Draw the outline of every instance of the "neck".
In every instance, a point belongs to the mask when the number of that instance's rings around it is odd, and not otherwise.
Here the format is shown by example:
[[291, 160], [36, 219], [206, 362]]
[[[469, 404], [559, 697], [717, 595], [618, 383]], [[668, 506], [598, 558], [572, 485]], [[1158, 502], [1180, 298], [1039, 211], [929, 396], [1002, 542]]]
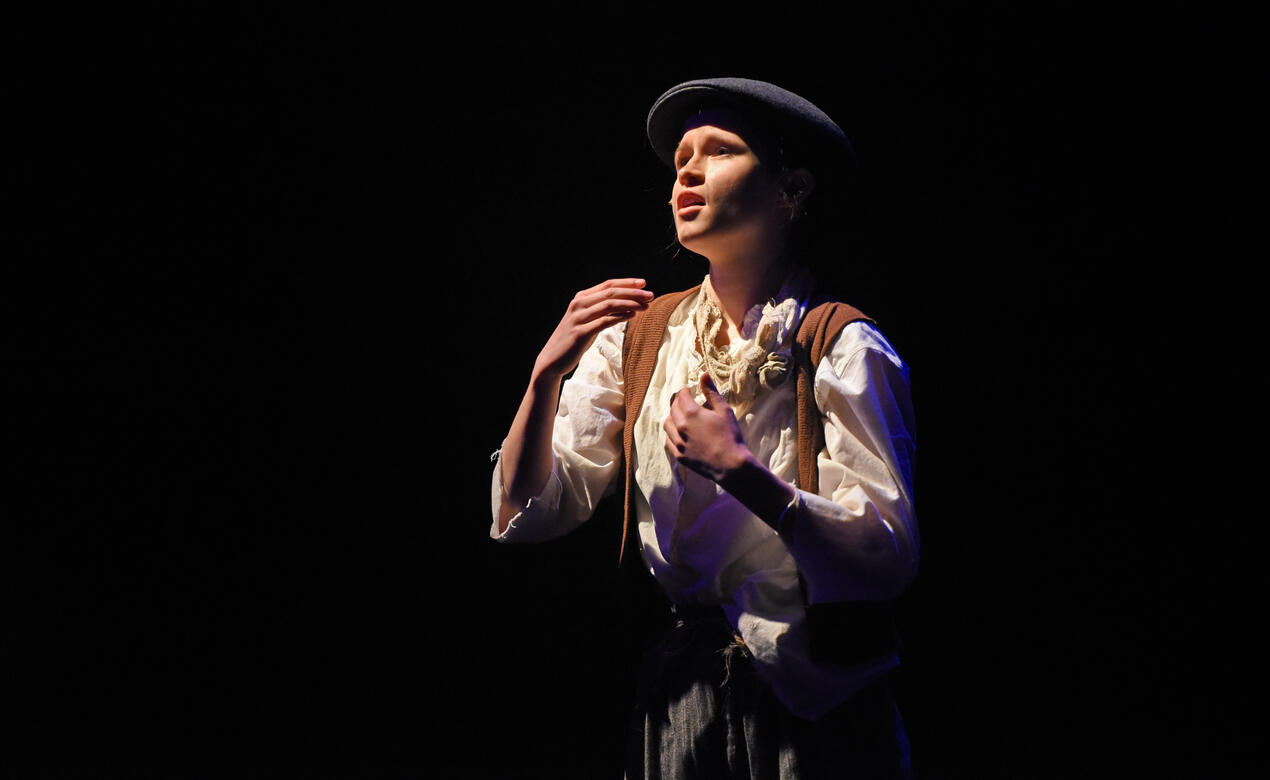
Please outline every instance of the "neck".
[[710, 261], [710, 282], [721, 309], [734, 329], [739, 328], [749, 308], [772, 297], [777, 293], [793, 267], [793, 262], [783, 254], [763, 255], [757, 253], [749, 256], [732, 256], [725, 262]]

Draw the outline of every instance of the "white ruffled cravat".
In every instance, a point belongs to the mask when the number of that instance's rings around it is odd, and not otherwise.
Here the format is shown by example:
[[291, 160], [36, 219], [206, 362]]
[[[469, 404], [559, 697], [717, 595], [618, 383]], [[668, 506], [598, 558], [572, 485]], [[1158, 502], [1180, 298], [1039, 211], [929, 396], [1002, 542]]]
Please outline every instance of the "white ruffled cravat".
[[713, 293], [709, 276], [705, 278], [693, 312], [693, 320], [697, 335], [696, 351], [699, 361], [688, 377], [698, 404], [705, 402], [699, 385], [701, 374], [708, 373], [723, 396], [740, 416], [762, 389], [773, 389], [782, 385], [790, 376], [793, 366], [791, 351], [794, 333], [805, 311], [811, 283], [810, 275], [802, 268], [787, 279], [776, 297], [748, 309], [740, 328], [741, 341], [722, 348], [717, 345], [717, 337], [726, 322]]

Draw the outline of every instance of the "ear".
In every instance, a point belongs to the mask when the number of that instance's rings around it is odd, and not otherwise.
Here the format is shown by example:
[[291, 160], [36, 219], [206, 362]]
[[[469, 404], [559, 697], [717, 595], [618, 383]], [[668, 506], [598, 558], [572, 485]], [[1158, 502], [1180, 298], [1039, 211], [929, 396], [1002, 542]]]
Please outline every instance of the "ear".
[[815, 188], [815, 179], [811, 172], [805, 168], [797, 168], [784, 173], [781, 184], [797, 212]]

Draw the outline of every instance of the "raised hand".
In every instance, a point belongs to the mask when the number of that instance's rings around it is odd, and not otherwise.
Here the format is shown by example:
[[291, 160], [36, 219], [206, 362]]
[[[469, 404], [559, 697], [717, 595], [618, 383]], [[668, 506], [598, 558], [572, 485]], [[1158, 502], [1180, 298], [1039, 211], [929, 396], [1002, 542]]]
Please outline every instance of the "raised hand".
[[603, 329], [628, 319], [647, 307], [654, 294], [644, 289], [645, 281], [641, 279], [613, 279], [577, 293], [569, 305], [567, 311], [537, 358], [531, 380], [501, 451], [500, 466], [503, 476], [505, 495], [499, 510], [499, 530], [503, 531], [514, 514], [543, 489], [550, 472], [553, 460], [551, 442], [560, 386], [563, 377], [576, 367], [584, 353]]
[[612, 279], [576, 294], [567, 309], [565, 314], [537, 358], [534, 369], [535, 378], [560, 378], [572, 371], [601, 330], [628, 319], [647, 307], [654, 294], [644, 289], [646, 282], [642, 279]]

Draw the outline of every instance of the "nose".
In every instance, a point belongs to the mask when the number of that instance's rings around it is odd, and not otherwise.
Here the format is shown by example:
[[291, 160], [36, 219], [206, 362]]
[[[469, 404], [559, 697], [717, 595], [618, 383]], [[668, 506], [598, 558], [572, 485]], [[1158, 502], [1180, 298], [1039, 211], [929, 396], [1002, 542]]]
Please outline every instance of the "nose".
[[694, 153], [682, 167], [678, 171], [676, 175], [676, 179], [681, 186], [693, 186], [700, 183], [704, 180], [703, 159], [701, 155]]

